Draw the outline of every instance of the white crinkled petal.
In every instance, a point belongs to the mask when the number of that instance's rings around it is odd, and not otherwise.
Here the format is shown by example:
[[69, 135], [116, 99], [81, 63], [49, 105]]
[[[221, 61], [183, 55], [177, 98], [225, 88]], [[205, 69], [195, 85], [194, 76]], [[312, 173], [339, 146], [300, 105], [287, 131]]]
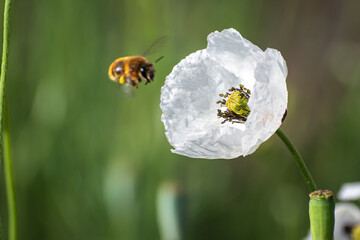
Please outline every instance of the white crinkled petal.
[[264, 55], [263, 51], [258, 47], [246, 39], [241, 36], [241, 34], [234, 29], [226, 29], [219, 33], [218, 31], [210, 34], [207, 39], [208, 41], [208, 45], [206, 50], [211, 58], [215, 61], [234, 74], [240, 79], [246, 79], [247, 87], [248, 89], [252, 90], [255, 80], [254, 72], [257, 64]]
[[359, 224], [360, 224], [360, 210], [355, 204], [347, 203], [337, 203], [335, 209], [335, 218], [334, 235], [334, 239], [338, 240], [350, 240], [350, 238], [349, 233], [346, 233], [345, 228], [349, 226], [353, 226]]
[[[280, 127], [282, 118], [286, 110], [288, 97], [285, 80], [287, 75], [287, 70], [286, 65], [280, 53], [273, 49], [267, 49], [265, 52], [265, 57], [259, 62], [255, 71], [255, 79], [256, 79], [252, 93], [249, 100], [249, 107], [251, 112], [246, 122], [246, 138], [243, 144], [253, 147], [248, 153], [249, 154], [255, 151], [260, 144], [265, 141], [274, 134], [276, 130]], [[283, 63], [282, 67], [278, 64], [279, 62]]]
[[355, 182], [351, 183], [347, 183], [343, 184], [338, 194], [338, 199], [341, 200], [346, 201], [359, 200], [360, 198], [360, 182]]
[[[163, 112], [162, 119], [165, 126], [165, 133], [170, 143], [174, 148], [173, 152], [191, 157], [215, 159], [220, 158], [234, 158], [241, 155], [245, 156], [253, 152], [278, 129], [287, 106], [287, 95], [286, 82], [287, 70], [285, 62], [280, 53], [273, 49], [268, 49], [264, 52], [244, 38], [235, 29], [230, 29], [220, 32], [216, 32], [208, 35], [208, 49], [198, 51], [188, 56], [175, 66], [172, 72], [166, 79], [165, 84], [161, 91], [161, 108]], [[224, 120], [217, 117], [217, 111], [220, 107], [216, 102], [220, 100], [219, 93], [226, 93], [230, 87], [239, 87], [240, 83], [251, 90], [249, 102], [250, 114], [245, 124], [220, 123]]]

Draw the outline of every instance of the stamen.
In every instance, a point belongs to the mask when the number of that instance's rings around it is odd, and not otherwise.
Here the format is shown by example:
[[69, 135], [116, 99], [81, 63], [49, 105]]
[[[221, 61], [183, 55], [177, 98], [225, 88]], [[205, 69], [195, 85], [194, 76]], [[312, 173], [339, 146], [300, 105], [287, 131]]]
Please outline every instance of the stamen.
[[250, 90], [246, 88], [241, 84], [238, 89], [233, 87], [228, 90], [231, 94], [227, 92], [224, 94], [219, 94], [219, 96], [225, 98], [216, 102], [222, 107], [226, 106], [228, 108], [224, 111], [218, 109], [217, 117], [226, 119], [221, 124], [226, 122], [237, 123], [243, 123], [247, 120], [247, 116], [250, 114], [250, 110], [247, 104], [251, 94]]

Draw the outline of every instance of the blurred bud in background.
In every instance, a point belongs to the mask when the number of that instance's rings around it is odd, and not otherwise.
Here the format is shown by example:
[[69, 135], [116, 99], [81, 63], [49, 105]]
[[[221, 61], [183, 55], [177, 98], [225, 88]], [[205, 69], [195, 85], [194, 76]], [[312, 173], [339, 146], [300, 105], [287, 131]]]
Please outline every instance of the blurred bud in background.
[[[103, 187], [103, 194], [106, 205], [108, 217], [108, 228], [110, 233], [114, 236], [121, 236], [127, 239], [134, 239], [137, 230], [136, 223], [138, 208], [136, 202], [136, 176], [137, 172], [135, 166], [131, 164], [131, 159], [129, 159], [125, 156], [114, 158], [110, 160], [106, 169], [106, 174], [104, 174]], [[125, 158], [128, 161], [124, 161]]]
[[160, 184], [158, 188], [156, 202], [157, 211], [157, 215], [160, 237], [161, 240], [179, 240], [183, 239], [184, 235], [184, 231], [186, 214], [186, 209], [187, 205], [183, 186], [179, 182], [173, 181], [165, 181]]
[[338, 199], [344, 201], [348, 201], [359, 200], [360, 198], [360, 182], [353, 182], [351, 183], [346, 183], [342, 185], [339, 191], [338, 195]]

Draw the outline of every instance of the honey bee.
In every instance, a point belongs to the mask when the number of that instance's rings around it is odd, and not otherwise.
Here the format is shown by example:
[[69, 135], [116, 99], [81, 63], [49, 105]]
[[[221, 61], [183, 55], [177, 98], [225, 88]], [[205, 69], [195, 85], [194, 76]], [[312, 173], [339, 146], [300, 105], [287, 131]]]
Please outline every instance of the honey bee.
[[[155, 74], [155, 68], [153, 64], [148, 61], [145, 57], [145, 55], [149, 54], [151, 50], [153, 50], [155, 46], [159, 45], [160, 42], [164, 40], [161, 38], [154, 42], [151, 46], [143, 55], [139, 56], [132, 56], [122, 57], [115, 60], [109, 67], [108, 74], [111, 80], [117, 83], [117, 85], [128, 84], [138, 89], [138, 85], [144, 78], [146, 81], [145, 85], [153, 81]], [[160, 57], [153, 63], [156, 63], [164, 57]]]

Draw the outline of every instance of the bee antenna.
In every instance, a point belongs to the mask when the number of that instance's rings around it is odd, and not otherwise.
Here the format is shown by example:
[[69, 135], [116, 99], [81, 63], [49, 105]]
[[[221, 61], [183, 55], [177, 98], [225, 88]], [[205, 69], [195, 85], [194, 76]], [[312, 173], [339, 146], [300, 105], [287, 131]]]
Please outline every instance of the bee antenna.
[[156, 59], [154, 63], [156, 63], [165, 57], [163, 56], [159, 57], [158, 59]]

